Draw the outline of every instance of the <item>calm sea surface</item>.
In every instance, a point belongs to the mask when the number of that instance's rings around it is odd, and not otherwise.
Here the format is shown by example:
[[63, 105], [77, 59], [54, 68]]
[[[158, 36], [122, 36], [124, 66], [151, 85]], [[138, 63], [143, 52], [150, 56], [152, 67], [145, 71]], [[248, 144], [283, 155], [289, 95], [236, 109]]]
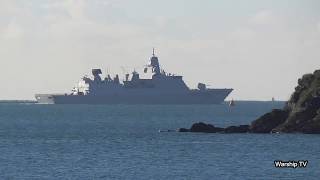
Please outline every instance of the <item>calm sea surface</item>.
[[[302, 179], [320, 179], [320, 135], [284, 134], [218, 134], [186, 133], [158, 133], [159, 129], [174, 129], [182, 127], [190, 127], [192, 123], [201, 121], [224, 127], [230, 125], [248, 124], [257, 117], [274, 108], [280, 108], [285, 104], [282, 102], [237, 102], [236, 106], [230, 109], [227, 105], [208, 105], [168, 106], [156, 105], [150, 106], [138, 105], [134, 106], [120, 105], [44, 105], [32, 104], [0, 103], [0, 179], [143, 179]], [[274, 167], [274, 160], [309, 160], [308, 168], [296, 168], [278, 169]]]

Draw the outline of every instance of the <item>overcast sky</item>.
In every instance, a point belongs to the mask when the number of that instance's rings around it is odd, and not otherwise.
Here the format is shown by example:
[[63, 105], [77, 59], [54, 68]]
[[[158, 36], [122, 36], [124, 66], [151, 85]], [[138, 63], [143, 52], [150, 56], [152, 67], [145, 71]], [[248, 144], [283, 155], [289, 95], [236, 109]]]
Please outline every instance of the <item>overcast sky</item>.
[[123, 77], [122, 65], [126, 71], [140, 70], [148, 61], [154, 47], [164, 69], [168, 72], [184, 75], [184, 79], [189, 86], [193, 88], [200, 82], [207, 83], [213, 88], [232, 88], [236, 89], [228, 98], [258, 100], [269, 100], [273, 97], [282, 100], [287, 100], [297, 83], [297, 79], [303, 74], [312, 72], [320, 67], [320, 0], [191, 0], [53, 0], [0, 0], [0, 99], [34, 99], [34, 93], [60, 93], [69, 92], [77, 81], [85, 74], [90, 74], [92, 68], [99, 68], [112, 74], [118, 73]]

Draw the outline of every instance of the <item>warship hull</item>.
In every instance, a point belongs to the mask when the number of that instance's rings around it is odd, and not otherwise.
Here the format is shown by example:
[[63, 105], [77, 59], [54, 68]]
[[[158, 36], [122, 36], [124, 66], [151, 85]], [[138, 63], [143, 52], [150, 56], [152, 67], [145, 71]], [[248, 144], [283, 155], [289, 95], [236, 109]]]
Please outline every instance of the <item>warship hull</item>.
[[35, 97], [38, 103], [43, 104], [221, 104], [225, 99], [232, 91], [232, 89], [209, 89], [204, 92], [200, 91], [191, 91], [187, 93], [177, 94], [148, 94], [134, 93], [118, 94], [96, 95], [79, 95], [57, 94], [36, 94]]
[[70, 94], [36, 94], [35, 97], [38, 103], [49, 104], [218, 104], [222, 103], [227, 96], [231, 93], [233, 89], [207, 88], [205, 83], [198, 83], [198, 89], [190, 89], [185, 83], [182, 76], [166, 72], [161, 68], [158, 57], [155, 55], [154, 50], [149, 64], [144, 67], [144, 73], [150, 72], [152, 76], [151, 79], [141, 79], [139, 73], [135, 70], [133, 71], [130, 80], [130, 74], [125, 74], [125, 78], [121, 83], [118, 74], [112, 79], [110, 74], [106, 74], [104, 79], [101, 77], [102, 73], [101, 69], [92, 69], [92, 78], [85, 76], [79, 82], [72, 90]]

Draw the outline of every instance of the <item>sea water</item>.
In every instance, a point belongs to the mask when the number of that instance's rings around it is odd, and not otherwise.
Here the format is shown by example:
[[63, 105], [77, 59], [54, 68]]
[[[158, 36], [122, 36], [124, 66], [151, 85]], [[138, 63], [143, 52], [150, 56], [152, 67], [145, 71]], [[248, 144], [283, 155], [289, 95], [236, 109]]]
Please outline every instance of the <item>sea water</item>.
[[[188, 128], [195, 122], [200, 122], [210, 123], [220, 127], [235, 125], [248, 124], [253, 120], [274, 108], [280, 108], [284, 107], [284, 102], [253, 102], [239, 101], [231, 108], [225, 103], [221, 105], [63, 105], [44, 105], [28, 103], [0, 103], [0, 179], [144, 179], [302, 179], [320, 179], [320, 135], [292, 134], [225, 134], [183, 133], [174, 132], [166, 133], [159, 133], [159, 130], [175, 129], [182, 127]], [[291, 161], [308, 160], [307, 168], [275, 168], [274, 160]]]

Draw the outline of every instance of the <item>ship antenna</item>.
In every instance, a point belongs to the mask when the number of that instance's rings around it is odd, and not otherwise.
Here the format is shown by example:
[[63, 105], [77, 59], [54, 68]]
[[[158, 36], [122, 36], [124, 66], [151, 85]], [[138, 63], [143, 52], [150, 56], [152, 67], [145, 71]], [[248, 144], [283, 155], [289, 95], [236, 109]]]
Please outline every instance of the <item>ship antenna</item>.
[[153, 53], [152, 54], [154, 58], [155, 55], [155, 48], [153, 48]]

